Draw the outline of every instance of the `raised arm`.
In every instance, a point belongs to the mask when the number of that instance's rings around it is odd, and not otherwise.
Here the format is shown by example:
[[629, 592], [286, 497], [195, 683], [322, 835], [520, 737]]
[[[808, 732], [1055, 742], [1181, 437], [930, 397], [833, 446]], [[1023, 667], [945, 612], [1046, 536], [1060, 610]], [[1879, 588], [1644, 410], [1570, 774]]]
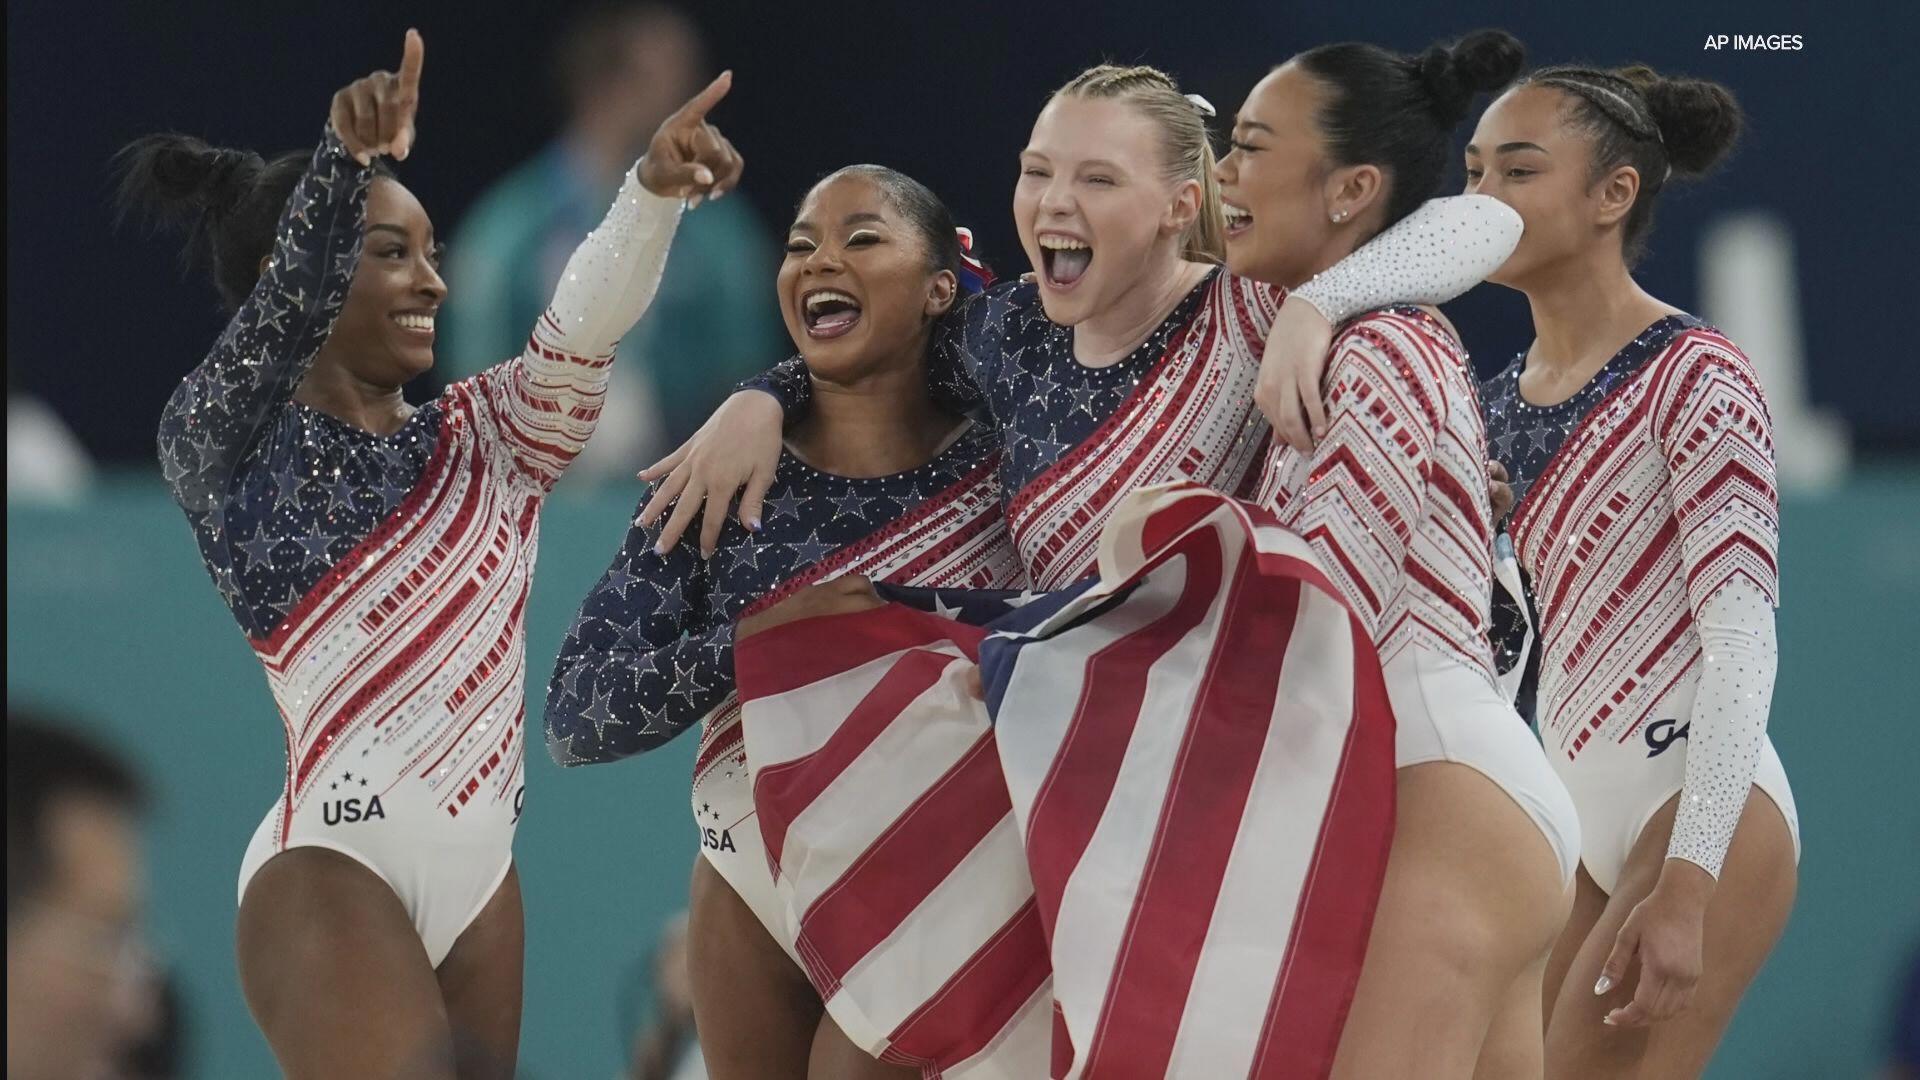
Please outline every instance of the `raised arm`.
[[1386, 607], [1400, 587], [1407, 554], [1429, 494], [1428, 472], [1446, 406], [1440, 382], [1420, 360], [1421, 347], [1413, 338], [1427, 331], [1405, 316], [1370, 317], [1341, 335], [1329, 369], [1327, 434], [1310, 456], [1296, 454], [1293, 468], [1303, 470], [1305, 479], [1281, 511], [1282, 522], [1307, 539], [1371, 635], [1377, 637]]
[[1457, 297], [1501, 267], [1518, 243], [1523, 227], [1518, 213], [1489, 195], [1458, 195], [1430, 200], [1411, 214], [1290, 294], [1277, 317], [1265, 345], [1255, 399], [1280, 439], [1305, 452], [1328, 427], [1321, 384], [1332, 327], [1361, 312], [1395, 303], [1439, 304]]
[[656, 295], [683, 206], [697, 206], [703, 197], [720, 198], [738, 182], [743, 162], [706, 116], [731, 88], [731, 72], [722, 74], [660, 125], [644, 157], [629, 172], [607, 216], [570, 257], [550, 306], [534, 327], [522, 356], [479, 377], [482, 395], [498, 416], [503, 437], [518, 463], [544, 487], [551, 487], [589, 439], [603, 404], [611, 363], [620, 340], [644, 313]]

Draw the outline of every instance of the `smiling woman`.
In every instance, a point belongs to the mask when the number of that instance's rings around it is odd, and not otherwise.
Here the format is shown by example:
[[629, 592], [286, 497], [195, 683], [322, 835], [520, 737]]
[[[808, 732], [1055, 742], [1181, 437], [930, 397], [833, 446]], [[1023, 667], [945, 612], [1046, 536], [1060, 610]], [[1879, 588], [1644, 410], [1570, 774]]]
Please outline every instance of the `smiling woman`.
[[524, 612], [544, 497], [594, 429], [615, 343], [651, 302], [686, 196], [723, 192], [738, 179], [740, 160], [703, 118], [729, 87], [724, 75], [663, 125], [599, 228], [580, 246], [524, 353], [414, 408], [400, 388], [433, 365], [434, 319], [446, 292], [426, 210], [375, 158], [411, 151], [424, 43], [410, 31], [399, 73], [376, 72], [339, 91], [318, 149], [272, 160], [175, 136], [149, 136], [123, 154], [122, 207], [188, 228], [190, 259], [208, 259], [232, 318], [211, 350], [174, 392], [162, 417], [158, 444], [166, 480], [193, 528], [207, 571], [265, 667], [289, 748], [285, 782], [241, 862], [237, 940], [242, 983], [249, 1006], [288, 1075], [511, 1076], [518, 1043], [522, 925], [511, 845], [522, 802]]

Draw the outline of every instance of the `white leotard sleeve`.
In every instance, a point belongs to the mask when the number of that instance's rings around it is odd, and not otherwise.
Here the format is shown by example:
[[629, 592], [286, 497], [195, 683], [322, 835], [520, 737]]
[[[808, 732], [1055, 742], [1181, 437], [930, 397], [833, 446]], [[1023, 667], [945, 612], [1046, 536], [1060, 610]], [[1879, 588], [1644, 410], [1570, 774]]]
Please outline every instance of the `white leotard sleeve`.
[[1292, 292], [1336, 325], [1358, 313], [1394, 303], [1440, 304], [1459, 296], [1497, 270], [1514, 251], [1523, 230], [1521, 217], [1510, 207], [1489, 195], [1460, 195], [1429, 200], [1411, 214]]

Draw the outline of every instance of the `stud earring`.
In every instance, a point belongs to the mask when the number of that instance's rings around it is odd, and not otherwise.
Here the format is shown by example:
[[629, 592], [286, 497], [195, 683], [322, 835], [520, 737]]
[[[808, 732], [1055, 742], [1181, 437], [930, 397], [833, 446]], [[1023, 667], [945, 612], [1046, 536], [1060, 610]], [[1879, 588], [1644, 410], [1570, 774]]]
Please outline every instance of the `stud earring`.
[[1346, 211], [1342, 210], [1343, 211], [1336, 211], [1332, 216], [1331, 220], [1336, 223], [1343, 222], [1346, 216]]

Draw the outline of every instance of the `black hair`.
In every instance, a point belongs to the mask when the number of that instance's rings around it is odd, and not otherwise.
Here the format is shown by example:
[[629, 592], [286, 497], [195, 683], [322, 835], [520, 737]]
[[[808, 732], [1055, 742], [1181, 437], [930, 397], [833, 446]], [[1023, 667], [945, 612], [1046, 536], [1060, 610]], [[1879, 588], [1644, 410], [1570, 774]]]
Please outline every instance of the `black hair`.
[[1567, 64], [1538, 70], [1518, 83], [1554, 87], [1569, 97], [1569, 121], [1591, 138], [1590, 183], [1624, 165], [1633, 167], [1640, 176], [1640, 190], [1622, 226], [1623, 252], [1630, 266], [1644, 254], [1658, 196], [1672, 176], [1695, 177], [1708, 173], [1726, 157], [1737, 140], [1743, 124], [1743, 113], [1730, 89], [1707, 80], [1664, 77], [1643, 64], [1612, 70]]
[[[292, 151], [267, 159], [251, 151], [213, 147], [201, 139], [178, 133], [144, 135], [125, 146], [114, 158], [119, 177], [116, 199], [116, 226], [132, 215], [153, 227], [181, 230], [187, 236], [182, 260], [188, 270], [208, 267], [224, 307], [230, 313], [239, 307], [258, 281], [261, 262], [271, 254], [281, 213], [313, 155], [311, 150]], [[376, 174], [392, 177], [383, 159], [375, 158]]]
[[53, 858], [46, 833], [49, 808], [63, 798], [80, 797], [98, 800], [132, 815], [145, 809], [146, 791], [129, 767], [114, 753], [63, 724], [8, 706], [6, 760], [7, 908], [11, 917], [22, 900], [30, 900], [46, 885]]
[[1317, 46], [1298, 55], [1294, 60], [1326, 87], [1328, 93], [1316, 119], [1337, 165], [1375, 164], [1388, 174], [1390, 183], [1384, 227], [1393, 225], [1439, 191], [1452, 156], [1452, 133], [1465, 117], [1475, 94], [1506, 86], [1525, 64], [1525, 46], [1512, 35], [1496, 29], [1470, 33], [1452, 45], [1437, 44], [1418, 56], [1405, 55], [1371, 44], [1354, 42]]
[[817, 180], [814, 189], [841, 176], [858, 176], [867, 179], [879, 187], [889, 202], [921, 236], [928, 254], [929, 271], [945, 270], [959, 275], [961, 268], [961, 247], [954, 219], [943, 201], [926, 185], [892, 168], [875, 164], [854, 164], [839, 169]]

